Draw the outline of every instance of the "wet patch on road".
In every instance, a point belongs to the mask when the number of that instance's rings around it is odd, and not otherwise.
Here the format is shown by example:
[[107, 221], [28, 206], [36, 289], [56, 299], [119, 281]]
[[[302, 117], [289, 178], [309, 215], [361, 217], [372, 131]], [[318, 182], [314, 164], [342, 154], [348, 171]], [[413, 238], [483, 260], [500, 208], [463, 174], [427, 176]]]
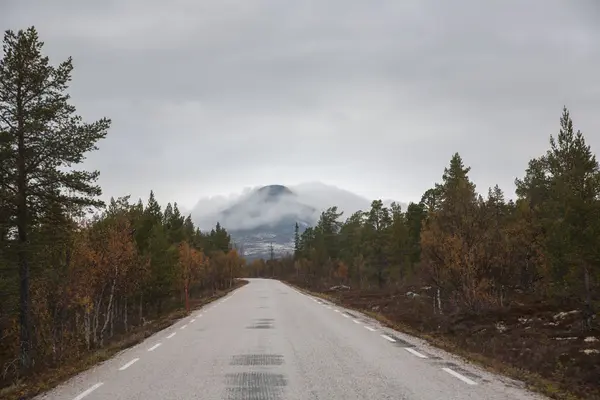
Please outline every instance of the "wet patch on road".
[[260, 372], [241, 372], [226, 375], [227, 393], [227, 398], [231, 400], [278, 400], [282, 398], [284, 386], [287, 386], [287, 380], [283, 374]]
[[232, 365], [249, 365], [251, 366], [256, 365], [261, 366], [282, 365], [284, 361], [282, 355], [274, 354], [243, 354], [239, 355], [234, 355], [230, 363]]
[[271, 319], [264, 318], [262, 319], [254, 320], [254, 323], [246, 327], [248, 329], [273, 329], [273, 321], [275, 320]]

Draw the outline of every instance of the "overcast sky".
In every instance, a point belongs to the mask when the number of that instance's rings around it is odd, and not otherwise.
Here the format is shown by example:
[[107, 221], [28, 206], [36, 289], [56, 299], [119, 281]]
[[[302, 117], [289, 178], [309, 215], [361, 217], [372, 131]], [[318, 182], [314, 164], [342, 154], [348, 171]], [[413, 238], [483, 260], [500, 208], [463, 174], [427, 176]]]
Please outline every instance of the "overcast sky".
[[46, 45], [46, 52], [56, 64], [71, 55], [75, 65], [71, 94], [80, 113], [89, 121], [106, 115], [114, 120], [108, 138], [100, 143], [100, 150], [88, 156], [87, 167], [99, 169], [105, 196], [131, 194], [136, 199], [154, 189], [160, 201], [177, 201], [190, 209], [200, 197], [239, 192], [245, 187], [274, 183], [291, 185], [309, 181], [326, 182], [370, 198], [391, 198], [403, 201], [418, 200], [423, 192], [439, 180], [453, 152], [458, 151], [472, 168], [471, 176], [481, 192], [497, 183], [510, 195], [514, 191], [513, 178], [522, 176], [529, 159], [546, 151], [549, 134], [557, 134], [562, 105], [566, 105], [596, 153], [600, 147], [600, 4], [595, 0], [402, 0], [316, 0], [294, 1], [258, 0], [116, 0], [91, 2], [78, 0], [0, 0], [0, 28], [17, 30], [35, 24]]

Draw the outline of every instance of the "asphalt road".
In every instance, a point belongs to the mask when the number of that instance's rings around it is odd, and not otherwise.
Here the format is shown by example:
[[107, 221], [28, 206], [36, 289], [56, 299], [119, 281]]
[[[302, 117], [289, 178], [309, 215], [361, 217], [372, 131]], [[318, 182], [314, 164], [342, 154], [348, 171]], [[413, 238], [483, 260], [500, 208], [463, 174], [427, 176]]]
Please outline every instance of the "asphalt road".
[[481, 370], [449, 354], [431, 347], [420, 340], [383, 327], [373, 320], [359, 313], [344, 309], [301, 293], [279, 281], [252, 279], [250, 283], [220, 300], [194, 312], [188, 317], [107, 361], [81, 374], [38, 399], [110, 400], [223, 399], [241, 400], [318, 399], [331, 400], [380, 399], [440, 400], [445, 399], [502, 400], [539, 399], [543, 398], [524, 390], [522, 384]]

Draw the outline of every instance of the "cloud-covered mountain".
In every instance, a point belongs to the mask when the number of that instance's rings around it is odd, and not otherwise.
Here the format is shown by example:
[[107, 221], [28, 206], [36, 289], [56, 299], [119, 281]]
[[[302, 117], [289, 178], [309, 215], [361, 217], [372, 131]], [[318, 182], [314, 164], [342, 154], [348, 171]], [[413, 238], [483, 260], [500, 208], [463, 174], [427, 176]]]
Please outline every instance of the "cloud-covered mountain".
[[294, 224], [298, 222], [301, 230], [316, 223], [322, 211], [332, 206], [337, 206], [339, 210], [344, 212], [343, 218], [349, 216], [357, 210], [369, 210], [371, 201], [346, 190], [320, 183], [307, 183], [293, 186], [273, 185], [249, 189], [238, 195], [215, 197], [200, 200], [191, 212], [194, 219], [202, 229], [208, 229], [218, 222], [228, 230], [237, 244], [242, 244], [247, 258], [268, 257], [271, 244], [275, 253], [280, 254], [293, 250]]

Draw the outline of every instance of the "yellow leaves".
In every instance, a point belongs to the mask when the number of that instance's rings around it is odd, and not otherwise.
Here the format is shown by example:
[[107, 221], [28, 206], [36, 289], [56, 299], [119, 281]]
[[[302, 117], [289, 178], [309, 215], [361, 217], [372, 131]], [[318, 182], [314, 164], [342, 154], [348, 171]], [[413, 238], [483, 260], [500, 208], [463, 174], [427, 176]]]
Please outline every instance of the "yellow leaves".
[[178, 249], [179, 260], [178, 262], [180, 282], [184, 287], [188, 287], [192, 281], [199, 278], [203, 268], [207, 264], [208, 260], [204, 253], [191, 247], [187, 241], [184, 241], [179, 244]]
[[[423, 266], [430, 279], [439, 287], [470, 307], [475, 308], [481, 305], [496, 302], [494, 290], [494, 276], [497, 267], [504, 262], [504, 254], [497, 251], [498, 243], [498, 237], [490, 232], [498, 228], [483, 223], [478, 219], [483, 216], [475, 213], [460, 214], [449, 214], [442, 211], [438, 214], [431, 216], [421, 233], [421, 258]], [[490, 242], [494, 242], [494, 251], [490, 251]]]
[[345, 280], [348, 276], [348, 268], [344, 262], [340, 261], [337, 266], [337, 267], [335, 271], [335, 275], [337, 278]]
[[93, 310], [95, 306], [94, 302], [100, 295], [107, 285], [112, 286], [123, 294], [131, 294], [142, 285], [147, 273], [147, 262], [139, 257], [133, 237], [131, 224], [126, 217], [117, 215], [106, 219], [101, 222], [83, 228], [74, 241], [66, 290], [71, 306], [80, 307], [85, 311], [89, 312]]

